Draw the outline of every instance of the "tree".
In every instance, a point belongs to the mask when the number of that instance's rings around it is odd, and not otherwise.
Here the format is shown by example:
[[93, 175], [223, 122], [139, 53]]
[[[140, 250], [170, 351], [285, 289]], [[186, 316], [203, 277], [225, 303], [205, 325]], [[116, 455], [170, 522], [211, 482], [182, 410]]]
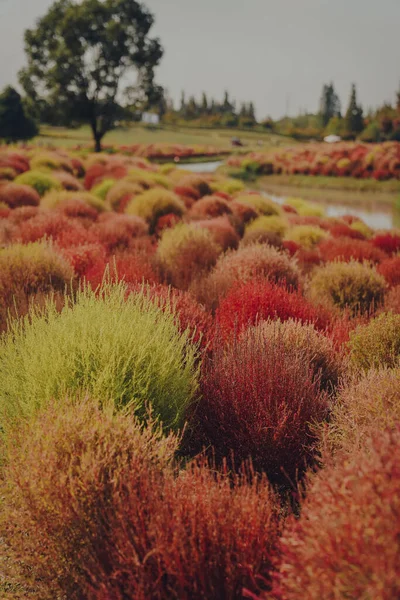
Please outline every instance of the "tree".
[[333, 117], [340, 117], [341, 107], [339, 98], [334, 89], [333, 82], [328, 85], [324, 85], [323, 88], [320, 104], [320, 113], [322, 125], [325, 128], [329, 122]]
[[204, 116], [208, 114], [208, 100], [205, 92], [204, 91], [202, 95], [201, 112], [203, 116]]
[[[118, 97], [125, 92], [136, 93], [141, 100], [147, 98], [154, 105], [162, 88], [154, 85], [154, 70], [164, 53], [159, 40], [148, 36], [154, 21], [153, 15], [136, 0], [83, 0], [78, 4], [73, 0], [57, 0], [44, 17], [39, 20], [35, 29], [27, 30], [25, 34], [25, 50], [29, 64], [20, 74], [20, 80], [28, 96], [35, 100], [44, 99], [54, 106], [61, 106], [69, 117], [90, 124], [95, 142], [96, 151], [101, 151], [101, 139], [113, 127], [118, 111]], [[136, 74], [136, 81], [131, 79], [132, 72]], [[124, 83], [130, 81], [132, 85], [123, 87]]]
[[354, 137], [358, 134], [362, 132], [364, 128], [364, 124], [363, 113], [362, 107], [357, 104], [357, 97], [356, 88], [354, 84], [352, 84], [352, 87], [349, 104], [344, 120], [345, 129], [347, 137]]
[[399, 113], [400, 111], [400, 87], [399, 89], [396, 93], [396, 108]]
[[0, 96], [0, 138], [5, 140], [8, 143], [20, 140], [27, 140], [37, 135], [38, 129], [34, 120], [28, 115], [21, 98], [20, 94], [13, 88], [8, 85]]

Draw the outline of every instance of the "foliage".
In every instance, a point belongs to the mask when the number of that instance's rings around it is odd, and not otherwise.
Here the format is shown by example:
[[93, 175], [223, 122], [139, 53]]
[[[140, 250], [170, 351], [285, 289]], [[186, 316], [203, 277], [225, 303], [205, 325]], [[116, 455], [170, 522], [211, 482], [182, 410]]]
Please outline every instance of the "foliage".
[[366, 264], [361, 264], [354, 261], [346, 262], [333, 262], [317, 268], [313, 273], [309, 286], [309, 297], [316, 302], [341, 309], [349, 309], [354, 313], [368, 311], [378, 308], [383, 303], [386, 287], [386, 283], [382, 275], [378, 274], [376, 269]]
[[[149, 100], [160, 92], [154, 84], [154, 69], [161, 59], [163, 51], [158, 39], [147, 37], [154, 21], [150, 12], [136, 1], [130, 2], [123, 0], [85, 0], [78, 5], [71, 0], [57, 0], [38, 22], [35, 29], [27, 30], [25, 34], [25, 51], [27, 55], [28, 65], [20, 74], [20, 80], [32, 102], [43, 100], [58, 110], [65, 110], [65, 118], [71, 120], [83, 120], [90, 123], [97, 151], [101, 151], [101, 141], [106, 132], [110, 130], [121, 111], [117, 103], [118, 94], [123, 93], [121, 79], [129, 82], [132, 70], [137, 71], [139, 91]], [[51, 41], [47, 34], [52, 31]]]
[[21, 97], [14, 88], [8, 86], [0, 95], [0, 139], [4, 140], [8, 143], [23, 140], [28, 140], [34, 137], [38, 133], [38, 129], [36, 123], [27, 113], [26, 109], [23, 104]]
[[400, 356], [400, 316], [389, 312], [380, 314], [379, 316], [371, 320], [365, 325], [361, 325], [351, 332], [349, 346], [352, 363], [357, 367], [361, 369], [367, 370], [373, 367], [377, 368], [385, 366], [391, 368], [395, 367], [399, 364]]
[[78, 292], [76, 302], [66, 304], [59, 314], [53, 302], [48, 303], [43, 314], [31, 314], [30, 319], [23, 324], [13, 323], [9, 334], [1, 341], [0, 376], [0, 411], [3, 421], [31, 418], [41, 406], [48, 404], [53, 397], [61, 403], [67, 394], [82, 391], [90, 393], [101, 402], [111, 401], [116, 408], [128, 407], [131, 411], [143, 416], [144, 406], [148, 401], [165, 427], [178, 428], [182, 426], [184, 412], [193, 399], [197, 387], [196, 349], [188, 344], [188, 334], [179, 334], [174, 324], [173, 316], [163, 313], [141, 294], [126, 296], [125, 284], [114, 286], [106, 285], [96, 294], [87, 288]]
[[354, 454], [350, 460], [343, 461], [322, 471], [308, 491], [300, 520], [293, 519], [282, 538], [282, 560], [279, 579], [276, 586], [277, 598], [296, 600], [300, 597], [315, 600], [346, 597], [350, 600], [366, 600], [370, 598], [389, 600], [398, 596], [400, 592], [398, 575], [400, 495], [400, 454], [399, 450], [400, 434], [398, 430], [391, 432], [375, 432], [367, 448]]
[[38, 206], [40, 202], [40, 196], [36, 190], [29, 185], [25, 185], [16, 183], [9, 183], [3, 186], [0, 186], [0, 201], [13, 209], [23, 206]]
[[293, 241], [297, 243], [307, 249], [311, 249], [322, 240], [328, 237], [328, 235], [322, 228], [311, 225], [297, 225], [288, 230], [285, 235], [285, 240], [289, 241]]
[[155, 188], [144, 192], [134, 197], [127, 206], [126, 210], [126, 214], [131, 215], [136, 215], [142, 218], [149, 224], [150, 232], [153, 233], [158, 219], [165, 214], [175, 214], [180, 217], [185, 213], [185, 208], [183, 204], [176, 194], [167, 190], [159, 188]]
[[208, 270], [215, 264], [222, 249], [216, 244], [211, 233], [206, 229], [184, 224], [178, 224], [175, 227], [165, 230], [159, 243], [157, 250], [157, 259], [166, 283], [171, 284], [180, 289], [188, 289], [192, 280]]

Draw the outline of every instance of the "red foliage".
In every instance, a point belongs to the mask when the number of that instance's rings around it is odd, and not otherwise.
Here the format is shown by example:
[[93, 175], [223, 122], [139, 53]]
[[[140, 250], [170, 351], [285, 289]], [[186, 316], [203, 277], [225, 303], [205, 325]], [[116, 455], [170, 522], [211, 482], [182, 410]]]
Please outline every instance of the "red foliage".
[[297, 243], [295, 241], [289, 240], [284, 240], [282, 245], [285, 250], [291, 255], [289, 256], [293, 256], [297, 253], [296, 252], [300, 250], [301, 246]]
[[384, 307], [385, 311], [391, 311], [397, 314], [400, 314], [400, 285], [397, 285], [390, 290], [387, 295], [385, 299], [385, 303]]
[[13, 223], [18, 224], [22, 222], [30, 219], [35, 216], [39, 213], [39, 208], [35, 206], [22, 206], [24, 207], [17, 208], [11, 211], [10, 216], [10, 221]]
[[102, 282], [107, 268], [110, 277], [112, 281], [122, 280], [129, 284], [139, 284], [143, 282], [150, 283], [158, 283], [158, 278], [154, 271], [150, 258], [144, 254], [139, 252], [135, 253], [123, 253], [115, 256], [108, 260], [104, 256], [99, 258], [93, 265], [86, 270], [85, 275], [86, 279], [95, 290]]
[[297, 215], [298, 213], [296, 209], [290, 205], [285, 204], [281, 206], [285, 213], [293, 214]]
[[193, 200], [199, 200], [201, 196], [200, 192], [198, 190], [191, 186], [185, 186], [179, 185], [174, 188], [174, 192], [179, 196], [184, 199], [185, 198], [190, 198]]
[[11, 208], [15, 208], [25, 206], [38, 206], [40, 202], [40, 196], [36, 190], [30, 186], [12, 183], [0, 186], [0, 201], [6, 204]]
[[54, 239], [60, 247], [68, 247], [97, 241], [96, 237], [80, 223], [73, 219], [69, 219], [65, 216], [55, 211], [39, 211], [36, 216], [20, 222], [16, 236], [17, 240], [26, 243], [33, 242], [45, 237]]
[[353, 239], [364, 240], [365, 236], [360, 232], [356, 230], [351, 228], [350, 226], [345, 223], [334, 223], [328, 229], [332, 237], [338, 238], [339, 237], [348, 237]]
[[93, 231], [97, 236], [99, 240], [107, 249], [110, 252], [120, 249], [121, 250], [132, 247], [135, 238], [148, 235], [148, 227], [144, 220], [139, 217], [132, 215], [122, 215], [114, 213], [105, 213], [100, 216], [98, 222], [93, 226]]
[[248, 466], [236, 475], [211, 469], [203, 458], [178, 470], [172, 459], [177, 443], [172, 437], [165, 439], [151, 426], [143, 428], [134, 419], [101, 411], [94, 402], [80, 401], [51, 408], [41, 415], [33, 431], [25, 428], [10, 451], [12, 456], [6, 478], [14, 490], [14, 501], [7, 497], [7, 526], [11, 544], [19, 558], [30, 565], [34, 574], [46, 587], [49, 597], [65, 596], [69, 600], [141, 600], [158, 599], [200, 600], [207, 599], [241, 600], [243, 586], [257, 592], [259, 578], [268, 582], [280, 531], [277, 499], [264, 477], [258, 477]]
[[342, 237], [343, 238], [329, 239], [321, 241], [318, 247], [323, 260], [327, 262], [337, 260], [348, 262], [352, 260], [355, 260], [359, 262], [368, 261], [378, 263], [385, 259], [385, 254], [384, 252], [367, 241]]
[[368, 599], [390, 600], [400, 597], [399, 555], [400, 506], [400, 430], [397, 426], [393, 431], [374, 431], [366, 447], [347, 458], [327, 467], [310, 481], [310, 487], [302, 509], [300, 519], [291, 518], [282, 539], [281, 547], [282, 557], [280, 573], [275, 586], [275, 597], [283, 600], [347, 598], [351, 600]]
[[212, 446], [218, 461], [231, 455], [236, 466], [250, 457], [255, 468], [266, 472], [272, 482], [287, 481], [287, 477], [294, 478], [303, 471], [312, 456], [316, 440], [311, 433], [309, 424], [314, 421], [321, 422], [327, 414], [327, 396], [320, 390], [320, 382], [305, 353], [294, 348], [289, 350], [280, 339], [268, 340], [254, 331], [249, 330], [244, 337], [227, 346], [216, 345], [212, 358], [205, 359], [201, 382], [201, 396], [189, 425], [189, 443], [196, 452], [198, 446]]
[[324, 330], [329, 322], [329, 316], [327, 312], [310, 304], [299, 292], [289, 292], [284, 288], [266, 281], [253, 281], [234, 287], [221, 302], [216, 314], [216, 322], [224, 338], [230, 336], [236, 331], [240, 332], [250, 324], [254, 325], [258, 322], [269, 318], [274, 319], [286, 320], [291, 318], [306, 323], [313, 323], [317, 329]]
[[400, 251], [400, 235], [390, 232], [378, 234], [371, 239], [371, 242], [375, 247], [380, 249], [390, 255], [394, 254]]
[[86, 221], [96, 221], [98, 217], [98, 213], [97, 210], [84, 201], [78, 198], [72, 198], [67, 200], [63, 201], [57, 206], [55, 210], [63, 214], [69, 218], [77, 218], [82, 219]]
[[246, 224], [257, 218], [259, 214], [253, 207], [243, 204], [239, 201], [232, 201], [229, 205], [234, 215], [244, 224]]
[[173, 227], [181, 220], [179, 216], [173, 213], [168, 213], [158, 218], [156, 225], [154, 230], [156, 235], [160, 236], [165, 229]]
[[383, 275], [388, 283], [392, 287], [400, 285], [400, 256], [394, 256], [390, 258], [387, 258], [381, 262], [377, 269], [379, 273]]
[[194, 222], [195, 226], [207, 229], [211, 232], [217, 244], [222, 247], [224, 251], [231, 249], [235, 249], [238, 247], [240, 239], [238, 234], [226, 216], [222, 216], [213, 219], [203, 220]]
[[228, 215], [233, 213], [228, 202], [227, 201], [215, 196], [204, 196], [203, 198], [194, 203], [189, 213], [189, 217], [194, 219], [199, 218], [199, 219], [212, 218], [218, 217], [226, 214]]
[[90, 271], [97, 263], [105, 262], [106, 256], [104, 248], [98, 243], [88, 243], [61, 249], [61, 253], [66, 258], [73, 268], [75, 273], [79, 278], [83, 278], [89, 270]]

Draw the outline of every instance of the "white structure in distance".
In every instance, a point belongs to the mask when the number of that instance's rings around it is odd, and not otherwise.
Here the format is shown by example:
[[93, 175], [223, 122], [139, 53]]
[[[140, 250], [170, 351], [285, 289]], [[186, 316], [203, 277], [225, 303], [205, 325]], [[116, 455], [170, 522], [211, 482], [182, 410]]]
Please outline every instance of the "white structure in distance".
[[155, 125], [159, 125], [160, 121], [159, 115], [152, 113], [145, 112], [143, 113], [142, 114], [142, 122], [146, 124]]
[[331, 143], [336, 143], [341, 141], [341, 137], [337, 135], [329, 135], [324, 138], [324, 142]]

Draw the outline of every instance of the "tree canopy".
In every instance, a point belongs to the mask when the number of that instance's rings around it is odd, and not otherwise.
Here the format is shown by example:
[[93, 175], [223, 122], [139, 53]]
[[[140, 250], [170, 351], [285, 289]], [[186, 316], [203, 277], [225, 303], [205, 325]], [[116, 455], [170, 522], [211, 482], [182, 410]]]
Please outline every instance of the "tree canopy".
[[30, 99], [35, 102], [44, 101], [62, 110], [72, 120], [90, 123], [97, 151], [101, 151], [101, 139], [113, 127], [120, 110], [118, 99], [125, 95], [134, 95], [153, 104], [157, 102], [162, 88], [154, 84], [154, 70], [163, 55], [163, 49], [158, 39], [148, 37], [154, 21], [153, 15], [140, 3], [134, 0], [82, 0], [79, 4], [73, 0], [57, 0], [37, 23], [35, 28], [25, 31], [25, 50], [28, 61], [27, 67], [20, 72], [20, 81]]
[[22, 101], [20, 94], [13, 88], [9, 86], [0, 94], [0, 138], [8, 142], [13, 142], [21, 140], [26, 140], [30, 139], [36, 135], [38, 131], [35, 121], [28, 115]]

